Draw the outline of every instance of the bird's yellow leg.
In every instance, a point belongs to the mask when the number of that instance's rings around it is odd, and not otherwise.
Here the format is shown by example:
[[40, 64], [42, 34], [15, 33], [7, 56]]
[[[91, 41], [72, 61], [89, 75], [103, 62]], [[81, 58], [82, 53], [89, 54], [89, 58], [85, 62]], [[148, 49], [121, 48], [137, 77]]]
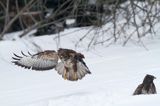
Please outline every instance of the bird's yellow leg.
[[77, 66], [76, 62], [74, 62], [73, 67], [74, 73], [72, 74], [74, 74], [73, 78], [74, 80], [78, 80], [77, 73]]
[[74, 74], [74, 80], [77, 80], [77, 75], [75, 71]]
[[67, 68], [65, 68], [64, 73], [64, 77], [63, 77], [66, 81], [67, 77], [67, 72], [68, 72]]
[[67, 74], [65, 69], [64, 75], [63, 79], [64, 78], [65, 81], [67, 78]]

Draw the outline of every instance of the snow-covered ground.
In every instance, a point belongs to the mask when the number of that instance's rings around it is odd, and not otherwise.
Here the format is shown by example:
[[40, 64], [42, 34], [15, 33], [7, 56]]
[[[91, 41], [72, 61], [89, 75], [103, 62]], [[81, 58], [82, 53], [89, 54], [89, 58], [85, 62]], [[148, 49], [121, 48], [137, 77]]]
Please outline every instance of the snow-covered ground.
[[[17, 66], [11, 63], [13, 54], [14, 53], [20, 54], [21, 50], [24, 52], [30, 51], [32, 53], [36, 53], [37, 51], [49, 49], [52, 50], [57, 50], [58, 48], [54, 35], [51, 36], [46, 36], [30, 38], [17, 39], [13, 41], [9, 40], [1, 41], [0, 44], [0, 106], [151, 106], [159, 106], [160, 104], [159, 98], [160, 98], [160, 45], [160, 37], [152, 38], [153, 39], [147, 38], [143, 40], [146, 48], [142, 47], [141, 45], [130, 43], [130, 42], [124, 47], [118, 44], [114, 44], [107, 48], [98, 46], [88, 52], [83, 49], [84, 45], [75, 49], [80, 52], [81, 52], [86, 56], [85, 60], [92, 73], [91, 75], [86, 75], [83, 79], [76, 82], [67, 81], [61, 78], [54, 69], [49, 71], [43, 71], [43, 72], [27, 70]], [[154, 81], [157, 88], [157, 95], [148, 95], [132, 96], [132, 94], [136, 88], [138, 84], [140, 84], [146, 74], [152, 74], [158, 78]], [[60, 39], [61, 43], [60, 47], [74, 49], [74, 44], [78, 37], [86, 32], [82, 30], [77, 32], [65, 36]], [[38, 44], [39, 50], [34, 46]], [[62, 33], [68, 33], [68, 30]]]

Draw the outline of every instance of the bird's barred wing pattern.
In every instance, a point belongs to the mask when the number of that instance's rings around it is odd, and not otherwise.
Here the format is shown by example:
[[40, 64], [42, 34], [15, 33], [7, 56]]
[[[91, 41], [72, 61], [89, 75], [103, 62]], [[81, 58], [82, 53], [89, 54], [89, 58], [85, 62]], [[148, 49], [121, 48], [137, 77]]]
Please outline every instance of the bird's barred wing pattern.
[[27, 55], [22, 52], [21, 52], [23, 56], [20, 56], [16, 54], [15, 53], [13, 58], [12, 56], [13, 61], [12, 62], [19, 66], [26, 68], [35, 70], [39, 70], [43, 71], [44, 70], [48, 70], [54, 68], [55, 68], [56, 64], [57, 66], [58, 60], [58, 56], [56, 52], [54, 51], [46, 50], [48, 51], [40, 52], [38, 53], [33, 55], [28, 52], [28, 55]]
[[[42, 71], [44, 70], [48, 70], [54, 68], [58, 73], [58, 74], [62, 75], [63, 78], [72, 81], [76, 81], [83, 78], [86, 74], [91, 74], [91, 73], [88, 68], [85, 62], [83, 61], [84, 55], [73, 50], [69, 49], [64, 49], [60, 48], [57, 52], [49, 50], [43, 52], [39, 52], [39, 53], [33, 55], [28, 52], [28, 55], [27, 55], [22, 52], [22, 56], [20, 56], [16, 54], [12, 57], [13, 61], [12, 62], [17, 65], [28, 69], [38, 70]], [[58, 63], [58, 59], [60, 59], [61, 62]]]

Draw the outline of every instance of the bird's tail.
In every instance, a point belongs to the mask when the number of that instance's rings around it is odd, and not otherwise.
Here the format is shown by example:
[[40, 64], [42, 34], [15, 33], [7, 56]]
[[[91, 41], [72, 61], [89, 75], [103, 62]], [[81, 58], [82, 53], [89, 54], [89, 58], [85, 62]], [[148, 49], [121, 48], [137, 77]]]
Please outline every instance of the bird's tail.
[[66, 71], [65, 67], [64, 69], [64, 65], [61, 61], [56, 67], [56, 69], [58, 73], [58, 74], [62, 75], [63, 78], [71, 81], [76, 81], [83, 78], [86, 74], [91, 74], [91, 73], [87, 67], [83, 64], [80, 62], [77, 63], [77, 71], [75, 71], [71, 69], [70, 69]]

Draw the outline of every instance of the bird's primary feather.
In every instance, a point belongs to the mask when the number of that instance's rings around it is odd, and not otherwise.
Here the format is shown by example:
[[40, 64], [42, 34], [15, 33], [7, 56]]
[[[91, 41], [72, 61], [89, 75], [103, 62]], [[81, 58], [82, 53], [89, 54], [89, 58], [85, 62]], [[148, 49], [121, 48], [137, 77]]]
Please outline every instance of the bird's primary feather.
[[24, 67], [29, 69], [38, 70], [48, 70], [53, 68], [57, 65], [58, 61], [58, 56], [55, 51], [43, 51], [45, 52], [41, 52], [33, 55], [29, 54], [31, 55], [27, 55], [22, 52], [22, 55], [24, 56], [19, 56], [16, 54], [14, 54], [14, 57], [12, 57], [14, 61], [11, 61], [14, 63], [19, 66]]

